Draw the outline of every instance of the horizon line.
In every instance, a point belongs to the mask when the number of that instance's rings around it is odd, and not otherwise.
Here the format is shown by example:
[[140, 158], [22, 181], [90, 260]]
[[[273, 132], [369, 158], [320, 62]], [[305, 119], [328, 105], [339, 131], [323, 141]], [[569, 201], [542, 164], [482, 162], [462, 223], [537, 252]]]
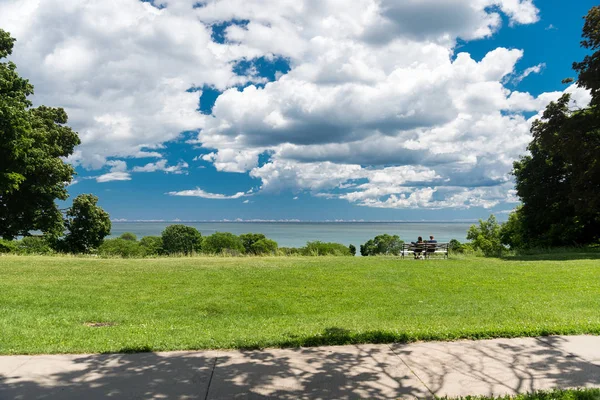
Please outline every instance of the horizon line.
[[480, 220], [476, 218], [474, 219], [433, 220], [311, 220], [289, 219], [270, 220], [268, 219], [250, 219], [246, 220], [242, 219], [228, 220], [230, 219], [212, 220], [182, 220], [178, 219], [170, 220], [153, 219], [147, 220], [139, 219], [135, 220], [123, 219], [111, 219], [111, 222], [116, 223], [199, 223], [468, 223], [477, 222]]

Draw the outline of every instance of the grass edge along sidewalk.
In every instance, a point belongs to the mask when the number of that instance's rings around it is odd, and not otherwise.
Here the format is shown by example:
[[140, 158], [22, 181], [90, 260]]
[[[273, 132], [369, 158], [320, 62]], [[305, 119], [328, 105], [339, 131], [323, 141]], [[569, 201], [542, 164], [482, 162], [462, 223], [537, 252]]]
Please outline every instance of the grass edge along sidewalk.
[[307, 257], [143, 259], [137, 260], [54, 257], [7, 257], [0, 257], [0, 354], [36, 354], [91, 353], [287, 347], [509, 337], [542, 336], [553, 334], [600, 334], [600, 270], [597, 259], [576, 259], [568, 261], [542, 260], [533, 261], [472, 258], [451, 260], [403, 261], [393, 258]]
[[561, 389], [545, 391], [537, 391], [516, 395], [496, 396], [467, 396], [450, 398], [452, 397], [442, 397], [437, 399], [444, 400], [600, 400], [600, 389], [594, 388], [581, 388], [579, 389], [571, 389], [561, 390]]

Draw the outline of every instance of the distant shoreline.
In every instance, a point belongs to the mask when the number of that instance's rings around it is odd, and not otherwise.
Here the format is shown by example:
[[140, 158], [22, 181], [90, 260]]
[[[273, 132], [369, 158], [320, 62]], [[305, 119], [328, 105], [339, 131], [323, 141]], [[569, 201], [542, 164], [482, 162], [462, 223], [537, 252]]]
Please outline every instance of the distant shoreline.
[[301, 221], [263, 220], [246, 220], [242, 221], [210, 220], [112, 220], [111, 223], [171, 223], [175, 224], [194, 223], [225, 223], [229, 224], [238, 223], [245, 223], [254, 224], [261, 223], [296, 224], [380, 224], [417, 223], [429, 224], [436, 223], [453, 223], [457, 224], [472, 223], [478, 222], [478, 220], [457, 220], [447, 221], [443, 220], [425, 221], [374, 221]]

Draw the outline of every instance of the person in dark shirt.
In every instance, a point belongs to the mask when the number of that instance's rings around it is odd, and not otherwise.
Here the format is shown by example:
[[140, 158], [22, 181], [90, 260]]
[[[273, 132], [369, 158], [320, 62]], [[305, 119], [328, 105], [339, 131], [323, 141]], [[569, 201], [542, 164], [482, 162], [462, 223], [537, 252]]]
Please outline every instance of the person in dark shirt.
[[435, 244], [439, 243], [435, 239], [433, 235], [431, 235], [430, 238], [430, 240], [425, 243], [429, 244], [433, 244], [433, 246], [425, 246], [427, 247], [427, 251], [426, 255], [429, 257], [432, 253], [435, 253], [435, 248], [436, 248]]
[[414, 255], [415, 259], [417, 259], [421, 258], [421, 254], [422, 254], [425, 242], [423, 240], [421, 236], [419, 236], [417, 240], [417, 242], [411, 242], [411, 244], [413, 244], [415, 248], [414, 251]]

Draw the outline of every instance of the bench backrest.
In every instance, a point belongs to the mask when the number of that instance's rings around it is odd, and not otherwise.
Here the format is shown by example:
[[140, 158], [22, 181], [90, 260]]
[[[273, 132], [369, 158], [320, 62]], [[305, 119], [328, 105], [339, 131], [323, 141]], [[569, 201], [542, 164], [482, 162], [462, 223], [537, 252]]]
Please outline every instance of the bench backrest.
[[426, 250], [429, 252], [433, 252], [437, 250], [441, 250], [446, 251], [448, 250], [449, 243], [426, 243], [418, 244], [408, 243], [404, 243], [403, 246], [403, 250]]

